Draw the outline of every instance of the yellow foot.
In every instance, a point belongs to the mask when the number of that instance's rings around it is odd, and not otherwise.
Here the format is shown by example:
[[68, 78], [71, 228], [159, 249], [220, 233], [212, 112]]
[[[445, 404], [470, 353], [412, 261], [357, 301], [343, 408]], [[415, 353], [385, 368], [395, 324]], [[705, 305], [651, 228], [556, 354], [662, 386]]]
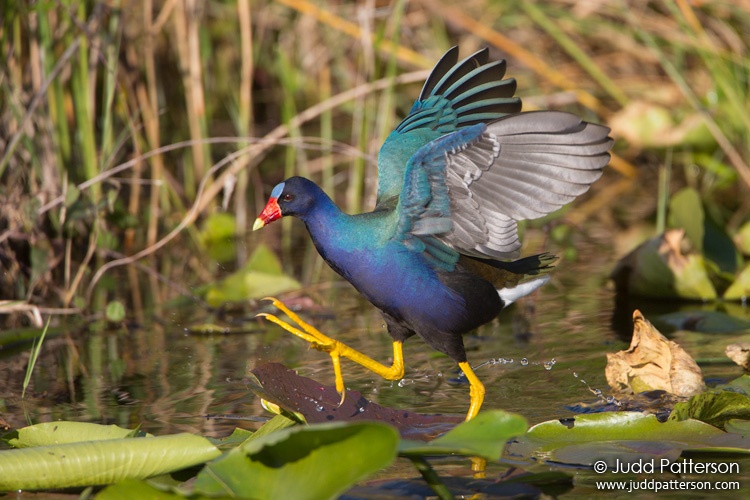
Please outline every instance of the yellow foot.
[[459, 366], [470, 383], [470, 406], [465, 419], [467, 421], [475, 417], [478, 413], [483, 403], [485, 392], [484, 386], [474, 373], [468, 362], [460, 362]]
[[471, 467], [474, 479], [479, 479], [486, 478], [486, 467], [487, 463], [486, 459], [478, 457], [471, 457]]
[[346, 357], [388, 380], [397, 380], [403, 378], [404, 371], [402, 343], [397, 341], [393, 343], [394, 354], [393, 359], [393, 365], [389, 367], [380, 363], [340, 342], [325, 335], [312, 326], [305, 322], [278, 299], [269, 297], [265, 299], [271, 301], [274, 306], [280, 310], [302, 329], [301, 330], [281, 320], [274, 315], [263, 313], [256, 315], [270, 321], [296, 336], [310, 343], [311, 347], [327, 353], [331, 356], [334, 369], [336, 391], [341, 395], [340, 405], [345, 401], [345, 388], [341, 368], [340, 357]]

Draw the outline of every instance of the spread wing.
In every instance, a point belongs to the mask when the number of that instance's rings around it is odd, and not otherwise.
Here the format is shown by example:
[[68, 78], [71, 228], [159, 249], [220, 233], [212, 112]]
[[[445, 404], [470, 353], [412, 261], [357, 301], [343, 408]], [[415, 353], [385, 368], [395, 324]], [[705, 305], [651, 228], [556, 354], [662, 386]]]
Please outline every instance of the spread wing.
[[609, 160], [609, 151], [613, 143], [608, 128], [585, 122], [573, 114], [551, 111], [539, 111], [508, 116], [487, 125], [478, 124], [444, 136], [421, 148], [407, 163], [403, 190], [398, 205], [398, 224], [396, 236], [411, 250], [424, 252], [444, 267], [451, 267], [460, 254], [484, 258], [503, 259], [514, 258], [521, 245], [517, 233], [517, 221], [542, 217], [560, 208], [588, 190], [591, 184], [598, 179]]
[[377, 205], [381, 205], [402, 192], [407, 163], [419, 148], [444, 135], [474, 124], [495, 120], [510, 113], [518, 113], [521, 109], [521, 99], [513, 97], [516, 87], [515, 79], [504, 79], [505, 61], [488, 62], [488, 51], [486, 47], [458, 63], [458, 47], [453, 47], [440, 59], [427, 79], [418, 98], [407, 116], [389, 136], [381, 148], [378, 158], [378, 186]]

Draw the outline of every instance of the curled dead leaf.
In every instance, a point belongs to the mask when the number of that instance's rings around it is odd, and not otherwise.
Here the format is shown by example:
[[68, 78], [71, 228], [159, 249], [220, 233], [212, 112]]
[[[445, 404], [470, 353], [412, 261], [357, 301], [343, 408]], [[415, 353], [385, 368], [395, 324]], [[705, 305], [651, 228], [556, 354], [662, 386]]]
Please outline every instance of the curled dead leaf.
[[745, 342], [728, 345], [725, 350], [725, 354], [734, 362], [740, 366], [746, 371], [750, 371], [750, 343]]
[[630, 347], [624, 351], [606, 354], [608, 362], [605, 371], [607, 382], [616, 391], [639, 393], [652, 390], [663, 390], [679, 396], [689, 396], [700, 392], [705, 388], [701, 371], [696, 362], [676, 343], [665, 338], [637, 309], [633, 315], [634, 329]]

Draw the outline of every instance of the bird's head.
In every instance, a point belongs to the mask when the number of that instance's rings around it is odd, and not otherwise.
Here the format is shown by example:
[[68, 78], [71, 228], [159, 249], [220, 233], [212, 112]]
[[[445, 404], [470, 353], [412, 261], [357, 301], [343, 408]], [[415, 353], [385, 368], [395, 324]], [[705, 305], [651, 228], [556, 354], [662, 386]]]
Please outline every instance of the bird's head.
[[253, 226], [253, 230], [257, 230], [274, 221], [284, 216], [288, 215], [302, 217], [308, 213], [314, 205], [318, 197], [322, 192], [319, 187], [310, 180], [300, 177], [292, 177], [276, 185], [272, 191], [268, 202], [256, 220]]

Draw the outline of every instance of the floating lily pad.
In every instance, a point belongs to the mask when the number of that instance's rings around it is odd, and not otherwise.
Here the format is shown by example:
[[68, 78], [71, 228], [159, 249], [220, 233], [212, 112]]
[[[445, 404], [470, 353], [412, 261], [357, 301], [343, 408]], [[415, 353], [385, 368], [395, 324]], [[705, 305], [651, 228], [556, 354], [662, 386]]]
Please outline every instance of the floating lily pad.
[[127, 479], [141, 479], [163, 474], [199, 464], [217, 457], [222, 453], [205, 438], [189, 434], [176, 434], [167, 436], [100, 440], [0, 451], [0, 491], [51, 489], [110, 484]]
[[720, 391], [718, 392], [707, 392], [694, 396], [687, 402], [677, 403], [669, 417], [669, 421], [680, 421], [688, 419], [696, 419], [723, 429], [725, 421], [736, 419], [750, 420], [750, 399], [747, 395], [729, 391]]
[[697, 420], [659, 422], [654, 415], [632, 412], [608, 412], [604, 413], [582, 415], [567, 419], [547, 421], [532, 427], [524, 437], [518, 439], [510, 448], [510, 456], [519, 458], [532, 457], [547, 461], [587, 467], [602, 459], [611, 466], [618, 457], [622, 462], [634, 461], [645, 457], [675, 459], [687, 449], [717, 446], [716, 440], [727, 435], [717, 428]]
[[60, 421], [42, 423], [18, 429], [8, 441], [11, 446], [18, 448], [53, 445], [90, 441], [96, 441], [146, 436], [148, 435], [137, 429], [132, 430], [113, 425], [103, 425], [84, 422]]
[[716, 389], [740, 393], [750, 397], [750, 375], [744, 373], [743, 375], [725, 384], [718, 385]]
[[685, 446], [684, 443], [672, 441], [629, 440], [625, 441], [602, 441], [573, 444], [550, 450], [545, 453], [547, 460], [572, 465], [590, 466], [599, 461], [604, 461], [610, 470], [617, 462], [624, 463], [636, 462], [645, 458], [650, 459], [660, 459], [664, 458], [673, 461], [679, 458]]
[[479, 413], [474, 419], [460, 424], [442, 436], [427, 443], [403, 440], [398, 453], [403, 456], [425, 456], [447, 454], [459, 454], [469, 456], [479, 456], [489, 460], [497, 460], [502, 454], [507, 441], [514, 437], [524, 434], [527, 428], [527, 422], [522, 416], [498, 410]]
[[675, 330], [686, 330], [704, 333], [737, 333], [746, 331], [750, 331], [750, 321], [729, 315], [720, 311], [705, 311], [698, 310], [694, 311], [680, 311], [672, 313], [664, 314], [654, 318], [654, 323], [668, 327], [668, 331]]
[[738, 434], [746, 438], [750, 437], [750, 419], [729, 419], [724, 422], [724, 426], [725, 430], [729, 433], [733, 433]]
[[257, 439], [252, 439], [218, 459], [208, 464], [197, 476], [194, 485], [194, 493], [212, 496], [220, 495], [245, 498], [272, 499], [282, 498], [307, 499], [334, 498], [355, 483], [391, 463], [395, 458], [399, 438], [396, 430], [391, 426], [377, 422], [347, 423], [338, 422], [288, 428]]
[[530, 428], [527, 434], [527, 438], [539, 444], [545, 444], [622, 440], [651, 441], [671, 440], [689, 443], [704, 443], [708, 437], [724, 434], [720, 429], [697, 420], [659, 422], [654, 415], [632, 412], [608, 412], [595, 414], [580, 415], [569, 419], [553, 420], [538, 424]]
[[[114, 485], [108, 486], [95, 496], [97, 500], [131, 500], [135, 498], [142, 500], [183, 500], [187, 497], [185, 495], [159, 488], [147, 482], [138, 480], [125, 480]], [[205, 497], [198, 497], [190, 496], [191, 500], [201, 500]]]

